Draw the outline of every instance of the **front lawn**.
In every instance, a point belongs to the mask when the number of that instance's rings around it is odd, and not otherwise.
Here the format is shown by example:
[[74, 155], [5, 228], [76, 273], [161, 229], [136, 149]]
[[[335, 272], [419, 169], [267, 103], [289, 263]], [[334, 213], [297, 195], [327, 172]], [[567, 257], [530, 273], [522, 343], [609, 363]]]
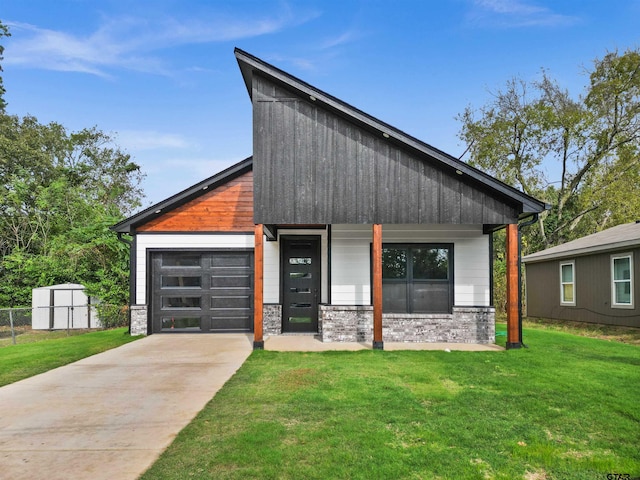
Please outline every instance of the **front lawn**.
[[142, 478], [145, 479], [254, 479], [487, 479], [605, 479], [609, 473], [629, 474], [630, 478], [640, 475], [640, 347], [540, 329], [525, 330], [527, 349], [502, 352], [491, 352], [383, 351], [300, 353], [254, 352], [243, 366]]
[[[126, 327], [117, 329], [100, 331], [67, 337], [65, 332], [60, 332], [61, 338], [42, 340], [43, 335], [33, 335], [29, 337], [33, 343], [26, 343], [14, 345], [8, 344], [0, 349], [0, 386], [20, 380], [116, 347], [137, 339], [128, 334]], [[34, 337], [41, 341], [33, 341]]]

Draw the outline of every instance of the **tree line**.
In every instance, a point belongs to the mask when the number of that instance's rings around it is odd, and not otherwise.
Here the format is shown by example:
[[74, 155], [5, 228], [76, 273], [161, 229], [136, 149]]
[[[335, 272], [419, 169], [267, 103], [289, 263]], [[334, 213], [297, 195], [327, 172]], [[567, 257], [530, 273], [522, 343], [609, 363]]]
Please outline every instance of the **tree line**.
[[470, 158], [469, 163], [534, 197], [547, 202], [552, 208], [540, 215], [536, 227], [525, 231], [524, 252], [530, 253], [560, 244], [623, 223], [632, 221], [640, 217], [640, 50], [607, 53], [602, 59], [596, 59], [591, 68], [585, 72], [589, 81], [584, 91], [577, 95], [564, 88], [544, 70], [535, 82], [514, 77], [481, 108], [468, 107], [458, 118], [463, 125], [459, 136], [469, 147]]
[[[68, 282], [85, 284], [88, 293], [109, 304], [124, 305], [128, 304], [128, 248], [108, 228], [140, 206], [143, 195], [140, 185], [143, 176], [138, 165], [116, 145], [111, 137], [95, 127], [71, 133], [57, 122], [42, 124], [34, 116], [20, 116], [7, 114], [4, 84], [0, 78], [0, 307], [26, 306], [31, 304], [31, 290], [36, 287]], [[8, 28], [0, 22], [0, 39], [10, 35]], [[0, 45], [0, 62], [4, 50]]]
[[[588, 82], [583, 92], [570, 92], [543, 70], [538, 80], [530, 81], [512, 77], [485, 105], [478, 108], [468, 107], [458, 118], [462, 125], [459, 136], [468, 145], [469, 163], [530, 195], [548, 203], [551, 208], [539, 216], [535, 225], [523, 229], [523, 254], [531, 253], [551, 247], [621, 224], [640, 219], [640, 50], [630, 49], [622, 53], [616, 51], [607, 53], [584, 72]], [[498, 311], [503, 311], [506, 298], [504, 247], [504, 235], [500, 231], [496, 237], [496, 256], [494, 264], [494, 302]]]

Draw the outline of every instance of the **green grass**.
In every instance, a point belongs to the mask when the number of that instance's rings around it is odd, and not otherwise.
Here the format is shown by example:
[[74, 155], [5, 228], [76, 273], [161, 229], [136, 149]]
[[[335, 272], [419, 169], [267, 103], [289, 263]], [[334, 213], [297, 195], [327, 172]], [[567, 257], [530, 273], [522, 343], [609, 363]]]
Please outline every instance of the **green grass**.
[[21, 339], [21, 343], [16, 345], [6, 344], [0, 348], [0, 386], [6, 385], [84, 358], [116, 347], [137, 339], [128, 335], [126, 327], [117, 329], [100, 331], [67, 337], [65, 332], [57, 332], [53, 339], [49, 336], [41, 334], [34, 334]]
[[307, 353], [256, 351], [142, 478], [147, 479], [426, 479], [604, 479], [608, 473], [628, 473], [632, 478], [640, 474], [640, 347], [535, 328], [524, 331], [528, 349], [497, 352], [374, 351]]

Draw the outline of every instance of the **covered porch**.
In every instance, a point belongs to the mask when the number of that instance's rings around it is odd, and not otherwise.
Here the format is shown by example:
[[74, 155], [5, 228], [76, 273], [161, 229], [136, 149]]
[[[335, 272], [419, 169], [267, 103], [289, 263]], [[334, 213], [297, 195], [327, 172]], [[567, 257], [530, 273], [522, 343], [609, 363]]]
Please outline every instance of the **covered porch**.
[[[321, 350], [331, 349], [330, 344], [345, 343], [382, 349], [392, 344], [417, 349], [421, 344], [474, 345], [489, 345], [495, 342], [495, 312], [492, 301], [492, 232], [479, 226], [405, 226], [375, 224], [370, 226], [319, 226], [294, 229], [290, 226], [283, 230], [271, 226], [255, 225], [254, 322], [254, 348], [264, 348], [266, 338], [287, 337], [298, 333], [297, 339]], [[419, 284], [422, 305], [413, 297], [414, 309], [397, 310], [396, 279], [389, 280], [388, 254], [398, 245], [404, 247], [410, 241], [410, 245], [439, 246], [438, 253], [447, 251], [450, 257], [441, 262], [445, 267], [445, 275], [435, 282], [424, 281]], [[505, 227], [507, 231], [507, 283], [509, 291], [507, 348], [519, 348], [521, 344], [518, 274], [518, 224], [510, 224]], [[317, 236], [317, 254], [313, 257], [299, 257], [299, 251], [290, 256], [283, 240], [302, 239], [305, 245]], [[310, 277], [301, 279], [299, 284], [289, 280], [289, 276]], [[424, 289], [430, 282], [436, 288], [431, 292]]]

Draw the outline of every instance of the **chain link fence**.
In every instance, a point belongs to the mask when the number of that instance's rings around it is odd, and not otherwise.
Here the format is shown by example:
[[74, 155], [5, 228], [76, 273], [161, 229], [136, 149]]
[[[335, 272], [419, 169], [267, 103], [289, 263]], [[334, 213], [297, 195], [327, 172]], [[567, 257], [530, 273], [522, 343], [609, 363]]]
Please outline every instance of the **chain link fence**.
[[19, 308], [4, 308], [0, 309], [0, 338], [11, 337], [13, 345], [16, 345], [16, 336], [31, 330], [32, 318], [32, 307], [21, 307]]
[[17, 336], [34, 331], [66, 330], [68, 335], [75, 330], [88, 330], [114, 328], [128, 325], [129, 312], [126, 306], [103, 304], [95, 304], [93, 305], [67, 305], [28, 307], [0, 308], [0, 340], [11, 337], [11, 343], [15, 345]]

